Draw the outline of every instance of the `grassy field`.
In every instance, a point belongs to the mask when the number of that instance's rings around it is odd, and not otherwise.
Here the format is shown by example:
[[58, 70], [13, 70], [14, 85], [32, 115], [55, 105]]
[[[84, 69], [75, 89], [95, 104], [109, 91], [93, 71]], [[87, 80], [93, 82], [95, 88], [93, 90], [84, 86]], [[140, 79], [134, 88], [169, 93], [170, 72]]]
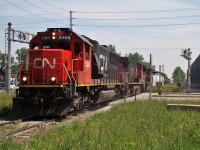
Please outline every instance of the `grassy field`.
[[198, 101], [194, 102], [160, 101], [151, 101], [135, 101], [130, 103], [126, 103], [113, 107], [110, 111], [96, 115], [89, 119], [83, 122], [76, 122], [69, 126], [62, 126], [57, 128], [45, 135], [41, 134], [31, 138], [26, 144], [17, 144], [12, 141], [12, 139], [4, 140], [0, 145], [1, 149], [45, 149], [52, 150], [56, 149], [63, 150], [70, 149], [79, 150], [88, 149], [111, 150], [115, 149], [119, 150], [123, 149], [153, 149], [151, 150], [160, 149], [165, 150], [174, 149], [172, 150], [180, 149], [184, 150], [193, 149], [199, 149], [200, 145], [200, 113], [193, 111], [185, 111], [179, 110], [171, 111], [166, 109], [166, 103], [181, 103], [200, 104]]
[[[162, 88], [161, 86], [161, 92], [184, 92], [184, 88], [183, 85], [180, 87], [178, 87], [176, 83], [169, 83], [165, 84]], [[152, 91], [158, 93], [159, 91], [160, 90], [156, 87], [158, 86], [154, 86]]]
[[9, 115], [10, 113], [10, 112], [12, 105], [12, 97], [8, 95], [5, 91], [1, 91], [0, 96], [0, 117]]

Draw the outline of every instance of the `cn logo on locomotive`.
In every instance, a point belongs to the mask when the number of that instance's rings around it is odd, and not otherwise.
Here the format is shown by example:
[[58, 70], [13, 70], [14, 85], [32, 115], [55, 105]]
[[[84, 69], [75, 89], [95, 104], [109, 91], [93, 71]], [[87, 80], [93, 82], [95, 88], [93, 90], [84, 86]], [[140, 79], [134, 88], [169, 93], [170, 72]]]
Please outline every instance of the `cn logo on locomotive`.
[[55, 66], [56, 62], [56, 58], [53, 58], [53, 64], [51, 64], [49, 60], [46, 58], [35, 58], [34, 61], [34, 68], [37, 69], [41, 69], [45, 68], [45, 64], [48, 64], [51, 69], [54, 69], [56, 65]]

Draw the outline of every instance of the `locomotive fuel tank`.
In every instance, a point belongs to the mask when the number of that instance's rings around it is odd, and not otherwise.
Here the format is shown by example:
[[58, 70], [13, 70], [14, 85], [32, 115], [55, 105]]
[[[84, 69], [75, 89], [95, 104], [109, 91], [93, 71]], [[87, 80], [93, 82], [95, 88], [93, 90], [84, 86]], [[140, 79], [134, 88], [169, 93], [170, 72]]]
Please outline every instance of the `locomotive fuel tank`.
[[103, 91], [99, 91], [101, 92], [96, 93], [94, 100], [95, 102], [94, 103], [96, 104], [111, 100], [113, 100], [115, 98], [116, 94], [115, 90], [107, 90], [109, 91], [104, 90]]

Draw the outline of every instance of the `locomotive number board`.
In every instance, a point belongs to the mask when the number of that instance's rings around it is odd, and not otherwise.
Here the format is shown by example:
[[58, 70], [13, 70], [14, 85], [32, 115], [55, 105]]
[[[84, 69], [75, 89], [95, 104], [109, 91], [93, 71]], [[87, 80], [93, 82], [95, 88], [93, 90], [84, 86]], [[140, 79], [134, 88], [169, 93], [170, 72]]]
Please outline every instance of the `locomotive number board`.
[[42, 37], [41, 35], [41, 40], [50, 40], [51, 38], [51, 36], [49, 35], [43, 35]]
[[[67, 35], [58, 35], [58, 36], [54, 38], [57, 40], [71, 40], [71, 36]], [[41, 38], [42, 41], [48, 40], [52, 40], [52, 37], [49, 35], [42, 35]]]
[[71, 40], [71, 36], [67, 35], [59, 35], [58, 38], [58, 40]]

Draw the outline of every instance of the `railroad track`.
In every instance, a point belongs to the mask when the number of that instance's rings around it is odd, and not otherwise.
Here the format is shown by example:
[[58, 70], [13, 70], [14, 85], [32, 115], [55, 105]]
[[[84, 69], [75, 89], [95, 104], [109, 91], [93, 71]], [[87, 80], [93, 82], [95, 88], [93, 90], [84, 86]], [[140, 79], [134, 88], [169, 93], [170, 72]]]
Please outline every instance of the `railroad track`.
[[5, 122], [0, 124], [0, 128], [1, 127], [7, 126], [11, 124], [16, 124], [22, 122], [22, 119], [18, 119], [16, 120]]
[[23, 122], [23, 121], [30, 118], [33, 118], [29, 116], [29, 117], [20, 118], [10, 121], [5, 122], [0, 124], [0, 139], [2, 139], [3, 135], [5, 135], [9, 133], [19, 126], [17, 125]]
[[[47, 131], [60, 124], [64, 122], [69, 119], [73, 118], [74, 114], [75, 113], [70, 113], [65, 116], [59, 118], [55, 118], [44, 121], [41, 121], [41, 119], [38, 121], [33, 120], [35, 119], [29, 120], [34, 117], [28, 117], [15, 120], [3, 123], [0, 124], [0, 141], [6, 139], [10, 137], [14, 139], [14, 141], [19, 142], [23, 142], [27, 140], [30, 137], [38, 133], [40, 130], [44, 131], [48, 130]], [[75, 116], [79, 114], [77, 112]], [[28, 121], [26, 120], [29, 119]], [[42, 119], [44, 119], [43, 117]], [[46, 117], [45, 119], [47, 119]]]
[[[15, 141], [19, 142], [23, 142], [27, 140], [30, 137], [36, 134], [41, 130], [44, 132], [45, 131], [47, 131], [58, 125], [63, 123], [67, 125], [68, 125], [75, 121], [76, 120], [84, 120], [90, 117], [95, 113], [96, 113], [110, 109], [110, 102], [105, 102], [107, 103], [102, 103], [101, 105], [97, 105], [93, 107], [90, 107], [80, 111], [74, 112], [72, 112], [66, 115], [65, 117], [61, 118], [56, 118], [45, 121], [39, 121], [41, 122], [34, 121], [34, 123], [29, 123], [32, 121], [23, 121], [29, 119], [32, 117], [28, 117], [15, 120], [7, 122], [0, 124], [0, 140], [5, 139], [9, 137], [12, 137]], [[122, 102], [122, 104], [124, 100], [121, 100]], [[120, 100], [116, 100], [119, 101], [121, 101]], [[133, 96], [132, 99], [134, 98]]]
[[25, 116], [27, 117], [23, 117], [9, 121], [2, 123], [0, 123], [0, 127], [6, 126], [12, 124], [17, 124], [29, 119], [34, 118], [34, 116]]
[[26, 140], [28, 138], [34, 135], [40, 131], [38, 130], [43, 130], [49, 128], [51, 127], [49, 126], [54, 126], [56, 125], [56, 121], [55, 119], [51, 119], [53, 120], [43, 121], [43, 122], [32, 125], [29, 126], [23, 129], [17, 131], [13, 133], [12, 133], [9, 135], [7, 136], [11, 136], [16, 140], [14, 141], [22, 142]]
[[[38, 132], [42, 130], [42, 133], [45, 133], [49, 131], [53, 128], [57, 126], [62, 124], [69, 125], [75, 121], [76, 120], [83, 120], [91, 116], [91, 113], [89, 113], [93, 110], [84, 109], [86, 110], [75, 112], [77, 113], [72, 112], [61, 118], [52, 119], [45, 121], [37, 122], [33, 124], [28, 121], [29, 122], [17, 121], [17, 120], [4, 123], [0, 125], [0, 131], [3, 129], [3, 132], [0, 132], [0, 136], [0, 141], [7, 138], [11, 137], [14, 141], [22, 143], [28, 139], [30, 137], [37, 134]], [[24, 123], [30, 123], [28, 124], [21, 125]], [[11, 129], [13, 128], [14, 125], [15, 127], [15, 129]], [[9, 128], [5, 130], [5, 128]], [[18, 123], [15, 123], [16, 122]]]
[[[51, 125], [55, 125], [56, 121], [55, 119], [52, 119], [50, 120], [39, 122], [32, 123], [28, 122], [19, 122], [16, 124], [12, 124], [16, 122], [15, 121], [11, 121], [7, 123], [1, 124], [0, 129], [2, 129], [3, 132], [0, 133], [0, 140], [5, 139], [9, 137], [11, 137], [17, 141], [23, 141], [27, 138], [33, 135], [39, 131], [40, 129], [44, 129], [48, 126], [49, 127]], [[24, 125], [21, 124], [24, 123]], [[7, 129], [4, 128], [6, 127]]]

